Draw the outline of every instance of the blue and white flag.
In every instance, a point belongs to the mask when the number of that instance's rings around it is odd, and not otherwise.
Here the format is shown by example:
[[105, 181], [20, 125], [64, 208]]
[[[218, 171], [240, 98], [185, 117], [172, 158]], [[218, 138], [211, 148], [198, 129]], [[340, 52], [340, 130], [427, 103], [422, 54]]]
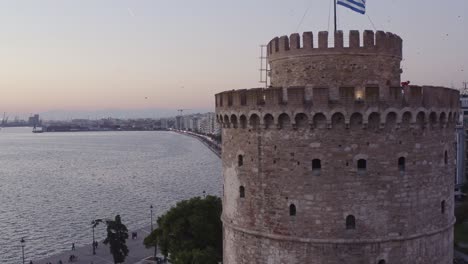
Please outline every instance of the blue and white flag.
[[366, 0], [337, 0], [337, 4], [348, 8], [356, 12], [363, 14], [365, 14], [365, 8]]

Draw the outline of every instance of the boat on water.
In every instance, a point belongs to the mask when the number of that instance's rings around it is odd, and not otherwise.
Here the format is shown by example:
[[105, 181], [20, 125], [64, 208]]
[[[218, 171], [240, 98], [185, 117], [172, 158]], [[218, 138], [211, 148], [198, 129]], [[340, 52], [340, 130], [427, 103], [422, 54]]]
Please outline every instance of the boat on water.
[[39, 129], [35, 126], [34, 125], [32, 132], [35, 133], [43, 133], [44, 131], [42, 127]]

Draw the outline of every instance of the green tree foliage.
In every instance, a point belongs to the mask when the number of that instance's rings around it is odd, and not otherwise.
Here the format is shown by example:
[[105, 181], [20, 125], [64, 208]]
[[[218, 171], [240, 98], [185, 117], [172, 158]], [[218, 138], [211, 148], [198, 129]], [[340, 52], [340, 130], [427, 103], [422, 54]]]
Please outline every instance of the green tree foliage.
[[465, 201], [459, 205], [455, 208], [455, 212], [456, 222], [458, 224], [462, 224], [467, 221], [468, 217], [468, 201]]
[[170, 255], [171, 263], [176, 264], [216, 264], [222, 260], [222, 224], [220, 219], [222, 210], [221, 198], [213, 196], [208, 196], [204, 198], [197, 197], [180, 202], [157, 220], [158, 226], [144, 241], [145, 246], [149, 248], [154, 246], [156, 241], [163, 255], [166, 256]]
[[116, 215], [115, 220], [106, 220], [107, 230], [107, 236], [103, 243], [107, 245], [108, 243], [110, 246], [110, 251], [113, 257], [115, 263], [123, 263], [129, 251], [126, 245], [126, 241], [128, 238], [128, 232], [127, 228], [121, 221], [120, 215]]

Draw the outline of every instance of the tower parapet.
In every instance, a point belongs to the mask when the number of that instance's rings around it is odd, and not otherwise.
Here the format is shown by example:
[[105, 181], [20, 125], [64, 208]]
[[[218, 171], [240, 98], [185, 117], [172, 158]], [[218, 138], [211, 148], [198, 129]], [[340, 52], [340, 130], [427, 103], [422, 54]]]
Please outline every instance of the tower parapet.
[[[378, 115], [377, 127], [392, 129], [407, 125], [417, 129], [432, 128], [453, 128], [458, 119], [459, 99], [459, 91], [443, 87], [423, 86], [410, 86], [405, 88], [393, 87], [392, 97], [379, 101], [375, 94], [367, 97], [346, 92], [340, 100], [330, 100], [327, 88], [290, 87], [286, 88], [260, 88], [226, 91], [216, 95], [216, 109], [218, 120], [226, 129], [233, 128], [248, 128], [263, 129], [286, 128], [282, 123], [280, 116], [287, 119], [291, 124], [290, 128], [310, 128], [314, 129], [320, 127], [322, 122], [329, 128], [334, 128], [338, 123], [335, 117], [339, 116], [343, 117], [342, 123], [348, 128], [362, 128], [373, 122], [372, 115]], [[354, 118], [359, 117], [362, 122], [362, 126], [350, 126]], [[316, 116], [323, 116], [324, 120], [318, 121]], [[244, 118], [244, 124], [239, 123]]]
[[360, 31], [349, 31], [349, 45], [345, 47], [343, 39], [343, 31], [338, 31], [334, 37], [334, 45], [328, 42], [328, 32], [324, 31], [318, 33], [318, 47], [314, 46], [314, 36], [312, 32], [304, 32], [301, 45], [301, 37], [296, 33], [289, 36], [275, 37], [268, 45], [268, 58], [271, 68], [271, 85], [275, 87], [308, 86], [326, 86], [337, 88], [330, 91], [332, 95], [338, 94], [338, 87], [346, 86], [365, 87], [370, 85], [389, 86], [399, 86], [401, 81], [400, 76], [402, 71], [400, 65], [402, 58], [402, 38], [392, 33], [380, 31], [374, 32], [366, 29], [363, 34], [363, 41], [361, 46]]
[[380, 56], [388, 56], [402, 58], [402, 40], [399, 36], [389, 32], [365, 30], [363, 33], [363, 40], [361, 44], [360, 32], [355, 30], [349, 31], [349, 39], [348, 46], [344, 46], [344, 36], [343, 31], [337, 31], [334, 35], [334, 43], [329, 42], [329, 31], [322, 31], [318, 33], [318, 46], [314, 46], [314, 37], [313, 32], [304, 32], [301, 40], [301, 36], [297, 33], [286, 36], [276, 37], [269, 42], [268, 47], [269, 61], [272, 62], [276, 60], [286, 59], [290, 59], [295, 56], [307, 56], [341, 54]]
[[405, 87], [389, 87], [384, 97], [379, 96], [381, 88], [376, 86], [365, 89], [363, 93], [356, 90], [351, 86], [341, 89], [341, 93], [339, 98], [330, 98], [329, 87], [291, 87], [285, 88], [279, 87], [246, 89], [226, 91], [216, 95], [216, 109], [220, 111], [227, 110], [231, 111], [235, 110], [248, 109], [253, 110], [261, 108], [278, 109], [296, 108], [300, 107], [305, 109], [324, 110], [332, 110], [336, 108], [359, 109], [376, 108], [380, 109], [391, 108], [402, 108], [407, 107], [416, 109], [422, 107], [427, 109], [446, 108], [456, 111], [459, 106], [459, 91], [450, 88], [429, 86], [418, 86], [414, 85]]

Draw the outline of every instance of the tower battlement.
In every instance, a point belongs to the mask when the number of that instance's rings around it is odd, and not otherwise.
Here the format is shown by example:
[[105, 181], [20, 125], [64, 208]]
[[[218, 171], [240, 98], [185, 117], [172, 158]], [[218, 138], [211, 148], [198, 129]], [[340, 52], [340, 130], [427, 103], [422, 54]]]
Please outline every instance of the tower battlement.
[[301, 43], [301, 36], [297, 33], [286, 36], [276, 37], [269, 42], [268, 47], [268, 57], [270, 62], [282, 59], [289, 59], [293, 56], [300, 56], [329, 55], [336, 54], [367, 55], [390, 56], [402, 58], [402, 40], [399, 36], [389, 32], [365, 30], [363, 33], [363, 42], [361, 43], [360, 31], [353, 30], [349, 32], [349, 46], [345, 46], [343, 31], [338, 31], [334, 34], [334, 43], [329, 43], [329, 31], [322, 31], [318, 33], [318, 46], [314, 46], [314, 36], [312, 32], [303, 32]]
[[330, 48], [329, 43], [328, 32], [324, 31], [318, 33], [318, 46], [314, 47], [313, 32], [304, 32], [301, 45], [301, 37], [296, 33], [289, 36], [275, 37], [268, 45], [268, 61], [271, 69], [270, 76], [271, 85], [277, 87], [306, 86], [327, 86], [331, 87], [348, 85], [365, 87], [369, 84], [383, 86], [399, 86], [401, 81], [400, 76], [402, 72], [400, 65], [402, 58], [402, 39], [393, 33], [377, 32], [366, 30], [363, 34], [362, 46], [359, 31], [349, 31], [349, 44], [346, 48], [344, 44], [343, 31], [337, 31], [334, 37], [334, 45]]
[[353, 87], [347, 86], [339, 88], [338, 97], [332, 97], [330, 93], [331, 88], [325, 87], [299, 87], [277, 88], [260, 88], [226, 91], [216, 95], [216, 110], [258, 109], [259, 107], [270, 108], [295, 108], [300, 107], [309, 108], [313, 108], [314, 110], [339, 108], [358, 109], [363, 109], [371, 107], [388, 108], [400, 108], [407, 107], [414, 108], [423, 107], [428, 109], [435, 108], [449, 108], [454, 110], [458, 109], [459, 103], [458, 99], [460, 91], [444, 87], [422, 86], [394, 87], [385, 87], [383, 88], [376, 86], [367, 87], [363, 90], [357, 90]]

